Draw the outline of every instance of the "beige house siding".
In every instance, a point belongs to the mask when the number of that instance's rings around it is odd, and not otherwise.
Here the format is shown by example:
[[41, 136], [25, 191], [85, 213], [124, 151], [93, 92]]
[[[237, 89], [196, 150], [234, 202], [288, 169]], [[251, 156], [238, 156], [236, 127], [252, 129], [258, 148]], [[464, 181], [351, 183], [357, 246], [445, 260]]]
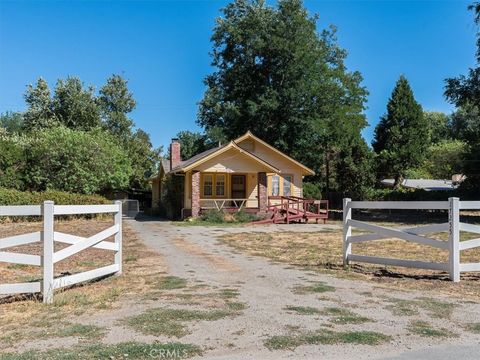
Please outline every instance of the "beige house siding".
[[191, 191], [192, 187], [192, 173], [193, 172], [189, 171], [185, 174], [184, 179], [184, 208], [187, 209], [191, 209], [192, 199], [192, 195]]

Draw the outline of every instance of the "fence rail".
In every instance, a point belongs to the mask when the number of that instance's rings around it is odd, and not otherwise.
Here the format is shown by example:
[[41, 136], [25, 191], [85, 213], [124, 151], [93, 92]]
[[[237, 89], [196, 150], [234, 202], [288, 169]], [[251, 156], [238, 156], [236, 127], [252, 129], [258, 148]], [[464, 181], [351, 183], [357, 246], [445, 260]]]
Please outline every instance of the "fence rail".
[[[7, 284], [0, 284], [0, 295], [5, 295], [25, 293], [42, 293], [44, 303], [53, 303], [54, 290], [60, 288], [112, 274], [120, 274], [122, 270], [122, 203], [118, 201], [111, 205], [55, 205], [50, 201], [45, 201], [43, 205], [25, 206], [0, 206], [0, 216], [42, 216], [43, 230], [36, 232], [13, 236], [5, 238], [0, 238], [0, 250], [18, 246], [41, 242], [43, 246], [43, 251], [42, 255], [37, 255], [0, 251], [0, 262], [4, 262], [43, 267], [43, 281]], [[114, 222], [113, 226], [87, 238], [54, 231], [54, 217], [60, 215], [99, 214], [110, 213], [114, 214]], [[68, 276], [54, 277], [54, 264], [91, 247], [115, 252], [114, 264]], [[54, 241], [71, 245], [54, 252]], [[114, 235], [114, 242], [104, 240]]]
[[[345, 267], [351, 262], [357, 262], [426, 269], [448, 271], [451, 279], [456, 282], [460, 281], [460, 272], [480, 271], [480, 263], [460, 263], [460, 253], [464, 250], [480, 247], [480, 238], [460, 242], [460, 231], [480, 234], [480, 226], [460, 222], [460, 210], [480, 210], [480, 201], [461, 201], [457, 198], [451, 198], [447, 201], [410, 202], [406, 201], [352, 201], [346, 197], [343, 201], [343, 260]], [[391, 238], [395, 238], [419, 244], [447, 250], [449, 255], [447, 263], [438, 263], [360, 255], [352, 254], [352, 244]], [[390, 209], [413, 210], [448, 210], [448, 222], [439, 224], [421, 226], [410, 228], [396, 229], [375, 225], [352, 219], [352, 209]], [[444, 241], [426, 236], [427, 233], [449, 232], [448, 240]], [[371, 233], [352, 236], [352, 228], [356, 228]]]

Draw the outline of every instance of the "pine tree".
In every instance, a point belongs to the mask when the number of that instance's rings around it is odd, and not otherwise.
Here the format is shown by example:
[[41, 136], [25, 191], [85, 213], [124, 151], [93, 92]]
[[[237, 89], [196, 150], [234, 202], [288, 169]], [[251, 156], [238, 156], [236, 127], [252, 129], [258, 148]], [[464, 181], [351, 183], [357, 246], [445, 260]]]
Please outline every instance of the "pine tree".
[[[249, 130], [264, 140], [314, 169], [318, 175], [315, 181], [322, 181], [326, 189], [335, 187], [337, 154], [352, 143], [361, 141], [361, 131], [367, 124], [363, 111], [368, 91], [361, 85], [362, 79], [361, 73], [348, 71], [344, 63], [347, 53], [337, 43], [334, 27], [318, 32], [317, 27], [318, 17], [309, 15], [301, 0], [280, 0], [276, 7], [266, 5], [263, 0], [235, 0], [223, 9], [223, 17], [218, 19], [212, 37], [213, 46], [212, 61], [215, 71], [204, 80], [207, 88], [203, 99], [200, 103], [198, 123], [208, 132], [214, 129], [221, 129], [227, 139], [234, 139]], [[364, 174], [355, 173], [354, 178], [360, 178]]]
[[420, 165], [425, 156], [425, 152], [429, 145], [429, 127], [425, 119], [421, 105], [415, 100], [413, 92], [406, 78], [402, 75], [397, 82], [387, 106], [387, 112], [381, 119], [375, 130], [375, 135], [373, 145], [374, 150], [378, 155], [379, 163], [379, 176], [393, 176], [395, 180], [394, 187], [397, 188], [403, 181], [406, 170]]

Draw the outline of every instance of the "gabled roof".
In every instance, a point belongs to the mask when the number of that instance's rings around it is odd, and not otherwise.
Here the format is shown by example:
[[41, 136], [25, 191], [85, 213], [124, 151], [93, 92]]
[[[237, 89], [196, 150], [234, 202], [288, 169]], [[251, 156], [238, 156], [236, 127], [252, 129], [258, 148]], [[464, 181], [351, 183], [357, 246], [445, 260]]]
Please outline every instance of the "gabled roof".
[[183, 169], [184, 168], [196, 163], [211, 154], [215, 153], [221, 149], [223, 149], [226, 145], [222, 146], [221, 146], [210, 149], [193, 156], [189, 159], [179, 162], [181, 163], [169, 171], [175, 172]]
[[166, 173], [170, 172], [171, 168], [170, 169], [171, 164], [169, 159], [163, 159], [162, 157], [161, 161], [161, 165], [163, 168], [165, 173]]
[[282, 156], [288, 160], [294, 163], [298, 166], [305, 170], [310, 175], [315, 175], [315, 172], [311, 169], [302, 164], [284, 153], [254, 135], [249, 131], [248, 130], [245, 134], [238, 138], [233, 141], [238, 144], [239, 143], [249, 138], [254, 140], [260, 143], [268, 148], [273, 151]]
[[223, 146], [208, 150], [193, 157], [181, 163], [170, 171], [173, 172], [185, 172], [191, 170], [195, 167], [225, 152], [231, 149], [234, 149], [255, 161], [266, 167], [270, 170], [277, 173], [281, 173], [281, 170], [272, 165], [250, 152], [240, 147], [233, 141]]
[[315, 172], [262, 140], [255, 136], [249, 131], [248, 132], [235, 140], [232, 141], [227, 144], [207, 150], [194, 156], [189, 159], [183, 161], [172, 169], [170, 167], [170, 161], [167, 159], [162, 159], [161, 165], [165, 174], [178, 172], [182, 173], [193, 169], [197, 166], [231, 149], [234, 149], [239, 152], [268, 168], [271, 171], [277, 173], [281, 173], [281, 170], [253, 153], [239, 146], [238, 143], [250, 138], [262, 144], [268, 148], [301, 168], [309, 175], [314, 175]]

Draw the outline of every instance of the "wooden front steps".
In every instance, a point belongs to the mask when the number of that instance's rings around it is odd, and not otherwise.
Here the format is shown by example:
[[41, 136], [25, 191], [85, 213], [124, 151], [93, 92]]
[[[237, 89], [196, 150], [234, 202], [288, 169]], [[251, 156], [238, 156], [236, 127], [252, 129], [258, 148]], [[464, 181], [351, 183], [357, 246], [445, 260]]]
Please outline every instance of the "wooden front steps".
[[324, 224], [328, 218], [328, 200], [315, 200], [292, 196], [280, 196], [278, 197], [269, 197], [269, 202], [267, 210], [269, 215], [267, 219], [256, 221], [252, 224], [277, 224], [295, 222], [301, 222], [308, 223], [309, 220], [315, 220], [318, 224], [318, 220], [323, 219]]

